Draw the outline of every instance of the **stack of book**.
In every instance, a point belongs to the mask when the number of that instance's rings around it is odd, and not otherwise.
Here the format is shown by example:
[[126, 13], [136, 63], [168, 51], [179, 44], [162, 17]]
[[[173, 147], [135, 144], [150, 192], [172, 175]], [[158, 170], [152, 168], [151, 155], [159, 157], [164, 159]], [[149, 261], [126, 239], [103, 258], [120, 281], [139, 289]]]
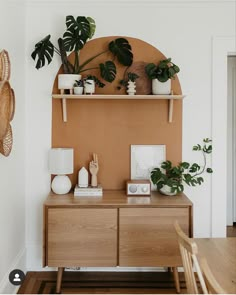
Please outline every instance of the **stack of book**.
[[77, 197], [84, 197], [88, 196], [88, 197], [92, 196], [99, 197], [103, 196], [103, 190], [101, 186], [99, 184], [97, 187], [93, 187], [89, 186], [90, 187], [80, 187], [77, 185], [76, 184], [74, 191], [74, 196]]

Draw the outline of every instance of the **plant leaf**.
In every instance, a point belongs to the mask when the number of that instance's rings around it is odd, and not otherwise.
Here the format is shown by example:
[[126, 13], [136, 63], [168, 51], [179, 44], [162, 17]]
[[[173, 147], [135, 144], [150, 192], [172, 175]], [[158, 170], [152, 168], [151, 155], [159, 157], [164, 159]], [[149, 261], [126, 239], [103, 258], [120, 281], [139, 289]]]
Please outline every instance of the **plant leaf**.
[[104, 64], [100, 63], [99, 65], [102, 78], [107, 81], [110, 82], [114, 81], [114, 80], [116, 76], [116, 68], [115, 64], [111, 61], [106, 61]]
[[96, 28], [96, 24], [94, 19], [90, 17], [87, 17], [87, 21], [88, 20], [90, 26], [90, 30], [89, 39], [91, 39], [94, 35]]
[[72, 50], [77, 51], [81, 50], [87, 41], [90, 37], [91, 33], [90, 28], [90, 23], [87, 19], [87, 18], [82, 16], [78, 16], [76, 20], [75, 19], [72, 15], [66, 17], [66, 21], [67, 31], [64, 33], [63, 38], [65, 48], [67, 52], [74, 51]]
[[180, 167], [184, 167], [182, 168], [187, 169], [191, 166], [190, 165], [188, 162], [182, 162], [181, 164], [180, 162]]
[[208, 173], [213, 173], [213, 170], [211, 168], [207, 168], [206, 171]]
[[131, 66], [131, 65], [133, 61], [133, 54], [131, 50], [131, 47], [128, 41], [124, 38], [117, 38], [109, 43], [109, 49], [122, 65], [127, 66]]
[[170, 170], [172, 168], [172, 164], [171, 161], [164, 161], [163, 163], [162, 161], [161, 168], [162, 168], [166, 170]]
[[50, 64], [52, 60], [54, 53], [54, 47], [50, 40], [51, 35], [47, 35], [46, 37], [37, 43], [35, 45], [35, 50], [32, 52], [31, 57], [35, 60], [37, 59], [36, 65], [36, 69], [38, 69], [44, 66], [47, 59], [48, 64]]
[[147, 75], [149, 78], [150, 79], [155, 79], [156, 77], [156, 65], [154, 63], [150, 63], [145, 66], [145, 71]]

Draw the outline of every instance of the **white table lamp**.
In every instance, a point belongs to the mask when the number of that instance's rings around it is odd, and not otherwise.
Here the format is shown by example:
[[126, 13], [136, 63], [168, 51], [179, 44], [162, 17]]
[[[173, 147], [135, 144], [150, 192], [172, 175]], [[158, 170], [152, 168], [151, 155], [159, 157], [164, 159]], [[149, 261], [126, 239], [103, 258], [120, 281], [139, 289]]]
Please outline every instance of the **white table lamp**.
[[73, 172], [73, 148], [52, 148], [49, 153], [49, 167], [50, 173], [56, 175], [53, 180], [51, 186], [52, 189], [54, 193], [59, 194], [65, 194], [69, 192], [72, 186], [71, 182], [69, 178], [66, 174], [72, 174]]

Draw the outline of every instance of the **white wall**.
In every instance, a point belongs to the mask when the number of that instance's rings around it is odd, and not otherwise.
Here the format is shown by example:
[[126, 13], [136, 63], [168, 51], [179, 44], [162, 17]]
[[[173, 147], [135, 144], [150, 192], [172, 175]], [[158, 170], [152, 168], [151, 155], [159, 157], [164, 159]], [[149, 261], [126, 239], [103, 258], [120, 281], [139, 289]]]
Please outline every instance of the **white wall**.
[[[136, 37], [152, 44], [173, 60], [181, 69], [179, 76], [183, 92], [188, 97], [184, 100], [183, 115], [183, 159], [189, 161], [201, 160], [199, 153], [192, 153], [192, 146], [200, 142], [202, 138], [213, 136], [212, 115], [214, 100], [212, 85], [212, 63], [213, 47], [212, 39], [216, 36], [235, 36], [235, 1], [176, 1], [147, 1], [143, 0], [117, 1], [54, 1], [28, 1], [27, 10], [26, 54], [28, 58], [26, 70], [27, 76], [27, 109], [26, 113], [27, 127], [27, 200], [26, 204], [27, 244], [27, 263], [28, 269], [39, 269], [41, 265], [42, 223], [42, 205], [50, 188], [50, 176], [47, 170], [47, 154], [51, 144], [51, 93], [53, 81], [59, 66], [59, 60], [54, 60], [53, 64], [39, 71], [34, 68], [34, 64], [30, 57], [34, 44], [51, 32], [54, 41], [63, 33], [65, 16], [70, 14], [91, 16], [96, 20], [97, 28], [95, 37], [118, 35]], [[216, 176], [206, 176], [204, 185], [196, 188], [186, 188], [185, 192], [194, 204], [194, 235], [198, 237], [225, 236], [226, 212], [226, 189], [224, 181], [222, 189], [225, 193], [212, 197], [212, 179]], [[217, 210], [214, 212], [221, 212], [221, 218], [217, 224], [218, 231], [212, 229], [216, 224], [212, 224], [212, 202], [217, 198], [221, 198], [221, 202], [216, 203]], [[221, 184], [221, 174], [226, 175], [225, 167], [220, 168], [217, 164], [213, 167], [217, 170], [215, 183]], [[226, 136], [225, 130], [217, 130], [218, 139], [221, 135]], [[223, 103], [227, 98], [226, 93], [222, 97]], [[226, 155], [226, 148], [219, 152]], [[220, 112], [220, 106], [215, 105], [216, 110]]]
[[0, 185], [0, 254], [0, 293], [12, 293], [15, 288], [9, 283], [8, 278], [9, 272], [13, 269], [19, 268], [25, 271], [25, 262], [26, 258], [25, 251], [25, 100], [25, 46], [24, 31], [25, 9], [22, 1], [7, 1], [0, 0], [0, 48], [7, 50], [10, 56], [11, 64], [11, 74], [10, 83], [15, 92], [16, 100], [16, 105], [15, 116], [12, 122], [13, 136], [13, 146], [11, 154], [7, 158], [0, 154], [0, 174], [1, 178]]

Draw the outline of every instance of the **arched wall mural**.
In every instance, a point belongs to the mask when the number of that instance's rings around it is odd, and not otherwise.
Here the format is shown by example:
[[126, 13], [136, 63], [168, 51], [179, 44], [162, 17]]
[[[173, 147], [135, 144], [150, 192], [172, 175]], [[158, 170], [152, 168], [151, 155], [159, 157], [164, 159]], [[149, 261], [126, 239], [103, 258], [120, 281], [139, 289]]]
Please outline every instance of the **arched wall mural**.
[[[87, 168], [93, 152], [98, 154], [100, 170], [99, 168], [98, 180], [104, 189], [124, 189], [126, 180], [130, 178], [130, 144], [136, 144], [151, 145], [162, 144], [166, 145], [166, 159], [171, 160], [175, 164], [181, 161], [182, 153], [182, 100], [174, 101], [173, 121], [169, 124], [168, 117], [168, 105], [169, 101], [164, 99], [158, 100], [141, 99], [129, 100], [94, 100], [91, 94], [87, 100], [67, 100], [67, 122], [63, 122], [62, 117], [62, 109], [61, 100], [57, 99], [52, 99], [52, 147], [70, 147], [74, 148], [74, 173], [70, 177], [74, 186], [77, 182], [78, 170], [83, 166]], [[137, 72], [140, 77], [137, 81], [137, 94], [149, 94], [151, 90], [151, 81], [146, 78], [144, 71], [144, 67], [145, 63], [153, 62], [156, 63], [166, 57], [157, 49], [151, 45], [141, 40], [129, 37], [125, 37], [131, 45], [134, 56], [134, 62], [128, 71]], [[80, 54], [80, 61], [81, 63], [88, 58], [105, 49], [107, 43], [117, 37], [110, 36], [95, 39], [87, 42]], [[122, 65], [117, 65], [117, 79], [111, 83], [105, 82], [106, 86], [103, 88], [96, 88], [96, 94], [125, 94], [125, 89], [118, 90], [119, 80], [123, 78], [123, 74], [125, 69]], [[172, 89], [175, 94], [182, 94], [178, 77], [172, 81]], [[90, 67], [98, 66], [99, 63], [109, 59], [109, 52], [90, 63]], [[57, 75], [55, 79], [52, 92], [55, 94], [59, 93], [57, 85], [58, 80]], [[98, 70], [92, 70], [83, 74], [94, 74], [98, 76]], [[62, 73], [61, 67], [58, 73]]]

